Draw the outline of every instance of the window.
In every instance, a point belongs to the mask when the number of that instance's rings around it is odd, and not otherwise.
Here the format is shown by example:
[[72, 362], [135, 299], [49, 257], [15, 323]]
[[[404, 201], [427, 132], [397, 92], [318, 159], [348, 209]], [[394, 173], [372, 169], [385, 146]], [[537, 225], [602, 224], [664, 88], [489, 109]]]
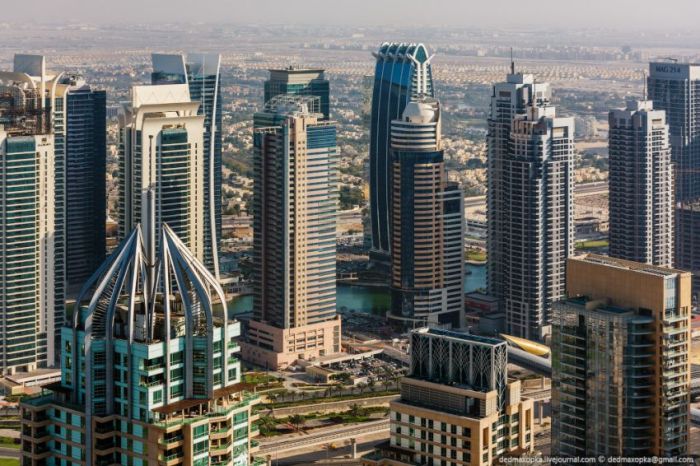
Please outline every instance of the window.
[[183, 362], [183, 352], [179, 351], [181, 352], [172, 353], [170, 356], [171, 364], [179, 364]]
[[179, 385], [172, 386], [170, 390], [171, 390], [171, 397], [175, 398], [177, 397], [181, 397], [183, 394], [183, 385], [181, 384], [177, 384]]
[[195, 455], [202, 453], [208, 450], [208, 439], [201, 442], [195, 443], [193, 447], [193, 451]]
[[193, 437], [195, 438], [200, 437], [206, 434], [208, 434], [209, 430], [209, 428], [208, 424], [202, 424], [204, 425], [200, 425], [193, 428]]

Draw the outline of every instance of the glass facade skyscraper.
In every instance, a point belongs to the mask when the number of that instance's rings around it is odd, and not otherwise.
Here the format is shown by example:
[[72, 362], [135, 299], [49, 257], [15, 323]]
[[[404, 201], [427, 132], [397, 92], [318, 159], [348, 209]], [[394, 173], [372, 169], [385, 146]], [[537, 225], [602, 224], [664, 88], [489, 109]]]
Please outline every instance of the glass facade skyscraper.
[[222, 108], [220, 70], [220, 54], [211, 54], [191, 53], [186, 56], [175, 54], [152, 54], [153, 65], [152, 84], [188, 84], [191, 100], [200, 104], [198, 114], [204, 116], [204, 219], [204, 262], [217, 277], [219, 273], [219, 243], [221, 238], [222, 206]]
[[669, 128], [669, 136], [675, 173], [675, 198], [677, 202], [688, 202], [700, 198], [700, 112], [696, 111], [700, 103], [700, 65], [684, 63], [666, 62], [651, 62], [649, 66], [649, 75], [647, 81], [648, 99], [653, 101], [655, 110], [664, 110]]
[[267, 102], [265, 110], [254, 115], [254, 184], [253, 199], [254, 221], [253, 266], [253, 318], [250, 322], [243, 348], [244, 359], [261, 366], [277, 369], [286, 367], [299, 359], [312, 359], [340, 352], [340, 318], [336, 312], [336, 217], [338, 206], [338, 156], [335, 124], [310, 111], [316, 104], [317, 97], [282, 94]]
[[552, 331], [552, 451], [554, 455], [573, 458], [607, 456], [635, 458], [662, 457], [678, 458], [688, 454], [690, 377], [689, 362], [690, 340], [690, 273], [678, 270], [590, 254], [569, 259], [567, 282], [568, 299], [555, 304]]
[[281, 94], [300, 95], [313, 96], [319, 98], [309, 103], [315, 107], [310, 109], [313, 113], [319, 113], [323, 114], [323, 119], [327, 121], [330, 117], [330, 83], [325, 77], [324, 70], [290, 67], [285, 69], [271, 69], [269, 78], [264, 84], [264, 103]]
[[[2, 197], [0, 204], [0, 248], [2, 252], [2, 266], [0, 270], [0, 325], [2, 329], [3, 343], [0, 347], [0, 370], [3, 374], [35, 370], [53, 363], [54, 338], [56, 333], [54, 326], [64, 314], [56, 315], [56, 310], [61, 303], [54, 289], [55, 274], [54, 263], [55, 253], [55, 207], [53, 203], [54, 136], [37, 128], [20, 127], [9, 124], [0, 109], [0, 121], [4, 127], [0, 132], [0, 190]], [[0, 77], [0, 92], [5, 88]]]
[[37, 55], [14, 55], [14, 72], [0, 72], [0, 92], [2, 103], [0, 110], [0, 124], [3, 128], [2, 154], [4, 165], [0, 173], [4, 187], [2, 207], [4, 266], [0, 283], [3, 314], [1, 324], [7, 342], [1, 368], [3, 372], [22, 372], [53, 365], [56, 361], [59, 333], [64, 317], [65, 282], [66, 263], [65, 222], [66, 144], [64, 102], [65, 85], [60, 83], [60, 76], [46, 74], [45, 57]]
[[62, 97], [61, 104], [65, 129], [65, 168], [66, 172], [65, 191], [66, 217], [66, 277], [68, 293], [72, 295], [78, 290], [104, 260], [106, 248], [105, 239], [106, 207], [106, 92], [92, 89], [80, 76], [63, 74], [58, 82]]
[[391, 254], [391, 223], [390, 219], [392, 174], [391, 147], [391, 122], [401, 117], [408, 102], [420, 96], [434, 97], [431, 63], [431, 58], [424, 44], [384, 43], [374, 55], [376, 59], [371, 113], [369, 158], [370, 164], [370, 214], [372, 237], [370, 258], [374, 263], [389, 265]]

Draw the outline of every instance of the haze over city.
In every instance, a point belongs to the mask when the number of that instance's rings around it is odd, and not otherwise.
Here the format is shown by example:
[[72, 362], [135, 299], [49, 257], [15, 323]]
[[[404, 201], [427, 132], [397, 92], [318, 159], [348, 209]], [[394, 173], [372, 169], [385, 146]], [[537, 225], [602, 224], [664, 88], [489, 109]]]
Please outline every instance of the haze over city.
[[103, 0], [73, 0], [69, 7], [49, 0], [38, 0], [29, 8], [12, 7], [3, 11], [3, 21], [88, 22], [103, 24], [118, 22], [155, 23], [174, 22], [185, 23], [198, 22], [263, 24], [310, 25], [395, 26], [444, 25], [466, 27], [506, 27], [567, 29], [571, 27], [599, 28], [603, 27], [616, 29], [673, 33], [695, 27], [700, 5], [693, 0], [671, 0], [664, 2], [645, 0], [592, 0], [584, 2], [576, 0], [541, 0], [534, 4], [522, 4], [516, 0], [469, 1], [455, 0], [438, 0], [427, 3], [419, 0], [361, 0], [347, 1], [303, 0], [292, 2], [277, 0], [262, 2], [251, 0], [206, 0], [195, 2], [184, 0], [125, 0], [118, 2]]
[[700, 0], [371, 0], [109, 0], [37, 1], [4, 5], [0, 23], [0, 466], [277, 466], [281, 465], [462, 466], [649, 463], [700, 464]]

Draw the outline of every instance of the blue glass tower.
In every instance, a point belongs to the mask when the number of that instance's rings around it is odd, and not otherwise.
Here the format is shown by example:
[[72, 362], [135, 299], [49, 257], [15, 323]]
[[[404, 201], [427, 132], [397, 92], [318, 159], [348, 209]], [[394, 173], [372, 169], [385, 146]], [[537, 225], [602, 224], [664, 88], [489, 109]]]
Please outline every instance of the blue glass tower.
[[198, 113], [205, 116], [204, 129], [204, 143], [205, 147], [204, 174], [205, 181], [204, 192], [205, 199], [204, 208], [205, 221], [204, 226], [204, 264], [218, 277], [219, 273], [218, 258], [218, 242], [221, 235], [222, 190], [222, 140], [221, 136], [222, 118], [222, 106], [220, 94], [220, 55], [216, 54], [197, 54], [184, 55], [175, 54], [152, 54], [153, 65], [152, 84], [188, 84], [192, 101], [200, 103]]
[[390, 251], [391, 171], [390, 136], [392, 120], [400, 119], [407, 104], [411, 99], [422, 95], [434, 97], [431, 66], [430, 62], [431, 58], [424, 44], [384, 43], [375, 54], [376, 64], [372, 102], [370, 136], [370, 213], [372, 232], [371, 260], [375, 263], [382, 263], [388, 265], [391, 255]]
[[63, 75], [58, 82], [66, 87], [62, 105], [65, 125], [65, 148], [66, 260], [66, 279], [69, 292], [78, 290], [104, 260], [105, 254], [106, 190], [105, 178], [106, 160], [106, 92], [92, 89], [79, 76]]

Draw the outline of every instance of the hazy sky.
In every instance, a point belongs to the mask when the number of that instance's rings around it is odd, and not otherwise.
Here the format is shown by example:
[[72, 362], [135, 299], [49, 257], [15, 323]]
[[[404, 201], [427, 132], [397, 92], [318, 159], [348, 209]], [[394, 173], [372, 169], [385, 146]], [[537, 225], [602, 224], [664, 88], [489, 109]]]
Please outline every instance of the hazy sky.
[[53, 0], [33, 0], [30, 6], [22, 2], [1, 0], [4, 5], [1, 21], [28, 20], [109, 22], [137, 22], [152, 21], [175, 22], [242, 22], [286, 24], [304, 24], [322, 22], [333, 24], [362, 25], [413, 25], [424, 22], [434, 25], [441, 25], [482, 27], [498, 24], [513, 26], [544, 27], [548, 24], [561, 28], [568, 24], [577, 27], [603, 26], [607, 28], [640, 29], [647, 27], [655, 30], [697, 27], [700, 19], [700, 0], [72, 0], [66, 3]]

